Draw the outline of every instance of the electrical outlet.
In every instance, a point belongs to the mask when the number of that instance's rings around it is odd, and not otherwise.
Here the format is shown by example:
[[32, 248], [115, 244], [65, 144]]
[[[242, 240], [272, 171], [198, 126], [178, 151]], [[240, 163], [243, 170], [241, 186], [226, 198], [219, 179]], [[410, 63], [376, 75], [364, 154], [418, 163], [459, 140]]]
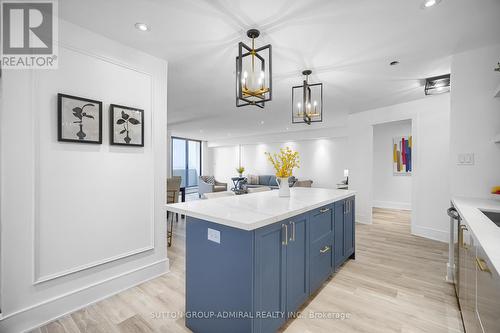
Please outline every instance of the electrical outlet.
[[460, 153], [459, 155], [458, 153], [457, 164], [458, 165], [464, 166], [469, 165], [474, 165], [474, 153]]
[[208, 240], [212, 241], [216, 243], [220, 244], [220, 231], [209, 228], [208, 229], [208, 233], [207, 231], [208, 236]]

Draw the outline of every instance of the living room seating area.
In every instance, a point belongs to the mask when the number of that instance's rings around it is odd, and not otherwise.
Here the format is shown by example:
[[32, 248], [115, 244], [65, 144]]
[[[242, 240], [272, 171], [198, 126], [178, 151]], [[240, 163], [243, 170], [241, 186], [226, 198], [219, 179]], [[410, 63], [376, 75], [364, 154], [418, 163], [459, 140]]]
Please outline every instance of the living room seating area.
[[199, 177], [198, 188], [198, 192], [200, 199], [205, 193], [220, 192], [227, 191], [227, 183], [220, 182], [216, 180], [214, 176], [201, 176]]
[[[268, 187], [272, 189], [278, 189], [279, 187], [277, 181], [277, 177], [274, 175], [254, 175], [250, 174], [246, 176], [247, 180], [247, 183], [246, 188]], [[289, 186], [292, 187], [297, 180], [296, 178], [292, 176], [293, 177], [289, 177], [288, 182], [289, 182]]]

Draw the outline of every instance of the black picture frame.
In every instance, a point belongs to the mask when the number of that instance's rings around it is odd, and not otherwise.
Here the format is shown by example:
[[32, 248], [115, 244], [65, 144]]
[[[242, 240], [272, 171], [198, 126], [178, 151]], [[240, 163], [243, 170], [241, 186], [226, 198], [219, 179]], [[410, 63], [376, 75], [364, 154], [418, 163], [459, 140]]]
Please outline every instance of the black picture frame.
[[[66, 94], [58, 93], [57, 97], [58, 99], [58, 141], [63, 142], [70, 142], [94, 144], [102, 144], [102, 102], [95, 100]], [[87, 134], [83, 130], [84, 120], [91, 121], [91, 119], [98, 122], [94, 127], [97, 126], [98, 136], [95, 140], [85, 138]], [[63, 109], [63, 100], [66, 99], [74, 101], [75, 105], [81, 105], [79, 112], [74, 108], [72, 109]], [[97, 117], [94, 116], [95, 111], [92, 111], [92, 115], [86, 113], [84, 108], [88, 106], [97, 106]], [[79, 122], [80, 129], [74, 136], [70, 136], [67, 132]], [[69, 116], [70, 113], [74, 116]], [[70, 117], [67, 120], [66, 117]]]
[[[117, 104], [110, 104], [109, 112], [110, 116], [110, 144], [113, 145], [129, 146], [144, 147], [144, 110], [142, 109], [125, 106]], [[137, 133], [135, 133], [135, 137], [130, 138], [130, 125], [135, 126], [140, 125], [140, 142], [135, 142], [137, 138]], [[124, 118], [123, 112], [128, 111], [140, 114], [140, 119], [137, 119], [137, 117], [131, 117], [129, 113], [125, 113], [127, 117]], [[116, 140], [115, 135], [118, 130], [117, 135], [121, 135], [125, 134], [123, 141]], [[116, 116], [116, 112], [122, 110], [122, 117], [118, 118]], [[134, 119], [139, 123], [134, 123], [129, 120]], [[118, 131], [119, 126], [123, 126], [122, 130]], [[127, 137], [131, 140], [127, 142]]]

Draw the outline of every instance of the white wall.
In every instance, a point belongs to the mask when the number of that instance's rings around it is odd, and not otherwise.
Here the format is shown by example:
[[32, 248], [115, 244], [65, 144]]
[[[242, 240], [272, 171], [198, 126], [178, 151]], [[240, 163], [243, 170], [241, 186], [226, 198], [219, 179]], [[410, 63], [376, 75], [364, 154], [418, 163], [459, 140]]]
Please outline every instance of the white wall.
[[418, 235], [443, 241], [447, 240], [448, 219], [446, 213], [446, 209], [449, 205], [449, 170], [448, 165], [449, 157], [449, 128], [450, 94], [444, 94], [436, 96], [431, 96], [418, 100], [350, 115], [349, 120], [349, 173], [350, 189], [357, 190], [356, 201], [356, 221], [364, 223], [371, 223], [373, 199], [373, 125], [396, 121], [411, 119], [414, 148], [413, 153], [412, 196], [412, 233]]
[[[488, 197], [492, 186], [500, 186], [500, 144], [492, 142], [493, 137], [500, 133], [500, 98], [494, 98], [494, 90], [500, 86], [500, 73], [492, 70], [500, 59], [500, 44], [455, 55], [452, 60], [451, 93], [451, 144], [450, 155], [451, 191], [453, 195], [475, 197]], [[474, 166], [461, 166], [457, 165], [458, 154], [474, 153]]]
[[[337, 183], [344, 179], [343, 172], [347, 165], [347, 138], [330, 138], [310, 140], [301, 140], [284, 142], [249, 144], [245, 144], [241, 145], [241, 163], [246, 169], [245, 174], [266, 175], [274, 174], [275, 172], [272, 166], [266, 157], [265, 152], [278, 153], [280, 148], [289, 147], [293, 150], [299, 152], [300, 160], [300, 168], [294, 170], [294, 176], [301, 180], [312, 179], [314, 187], [335, 188]], [[214, 167], [214, 174], [218, 180], [226, 181], [231, 184], [230, 178], [237, 175], [235, 169], [238, 165], [239, 161], [239, 145], [215, 147], [210, 148], [211, 152], [211, 157]]]
[[166, 156], [167, 176], [167, 177], [171, 177], [172, 175], [172, 170], [171, 166], [172, 160], [171, 162], [172, 153], [171, 148], [172, 150], [172, 136], [171, 131], [167, 130], [167, 140], [166, 149], [167, 151]]
[[[0, 325], [0, 332], [17, 332], [40, 324], [62, 314], [166, 272], [169, 268], [166, 254], [164, 213], [166, 170], [166, 149], [167, 63], [66, 22], [60, 20], [59, 70], [8, 70], [3, 72], [3, 83], [1, 117], [1, 252], [2, 318]], [[57, 96], [59, 92], [103, 101], [103, 145], [98, 145], [57, 142]], [[145, 146], [141, 148], [109, 146], [109, 106], [110, 102], [145, 109]]]
[[202, 161], [202, 166], [201, 175], [213, 175], [213, 166], [210, 159], [210, 152], [209, 150], [207, 141], [202, 141], [201, 147]]
[[394, 137], [411, 136], [411, 120], [398, 121], [375, 125], [373, 133], [373, 169], [373, 207], [400, 209], [411, 209], [411, 176], [394, 175], [393, 170], [393, 153], [392, 146]]
[[228, 183], [228, 189], [232, 186], [231, 177], [237, 176], [236, 169], [239, 164], [239, 145], [233, 145], [229, 146], [213, 147], [208, 148], [208, 156], [209, 162], [212, 166], [206, 169], [212, 171], [212, 173], [208, 173], [205, 175], [214, 175], [217, 181], [224, 182]]

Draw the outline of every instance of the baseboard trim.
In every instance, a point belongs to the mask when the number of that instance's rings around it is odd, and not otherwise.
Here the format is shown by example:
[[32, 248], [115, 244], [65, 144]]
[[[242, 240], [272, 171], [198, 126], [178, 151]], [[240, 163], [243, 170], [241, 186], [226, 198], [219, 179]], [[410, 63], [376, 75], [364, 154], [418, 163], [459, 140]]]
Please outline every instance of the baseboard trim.
[[367, 224], [372, 224], [371, 216], [367, 216], [358, 214], [355, 217], [355, 221], [356, 223]]
[[382, 201], [375, 201], [374, 199], [373, 203], [373, 207], [376, 208], [392, 209], [403, 210], [411, 210], [411, 203], [400, 202]]
[[128, 289], [169, 272], [169, 259], [165, 258], [143, 266], [124, 272], [120, 274], [88, 285], [16, 311], [5, 315], [0, 321], [0, 332], [27, 332], [90, 305]]
[[422, 237], [446, 243], [448, 243], [449, 237], [449, 232], [435, 229], [427, 227], [417, 226], [412, 225], [411, 228], [411, 232], [413, 235]]

